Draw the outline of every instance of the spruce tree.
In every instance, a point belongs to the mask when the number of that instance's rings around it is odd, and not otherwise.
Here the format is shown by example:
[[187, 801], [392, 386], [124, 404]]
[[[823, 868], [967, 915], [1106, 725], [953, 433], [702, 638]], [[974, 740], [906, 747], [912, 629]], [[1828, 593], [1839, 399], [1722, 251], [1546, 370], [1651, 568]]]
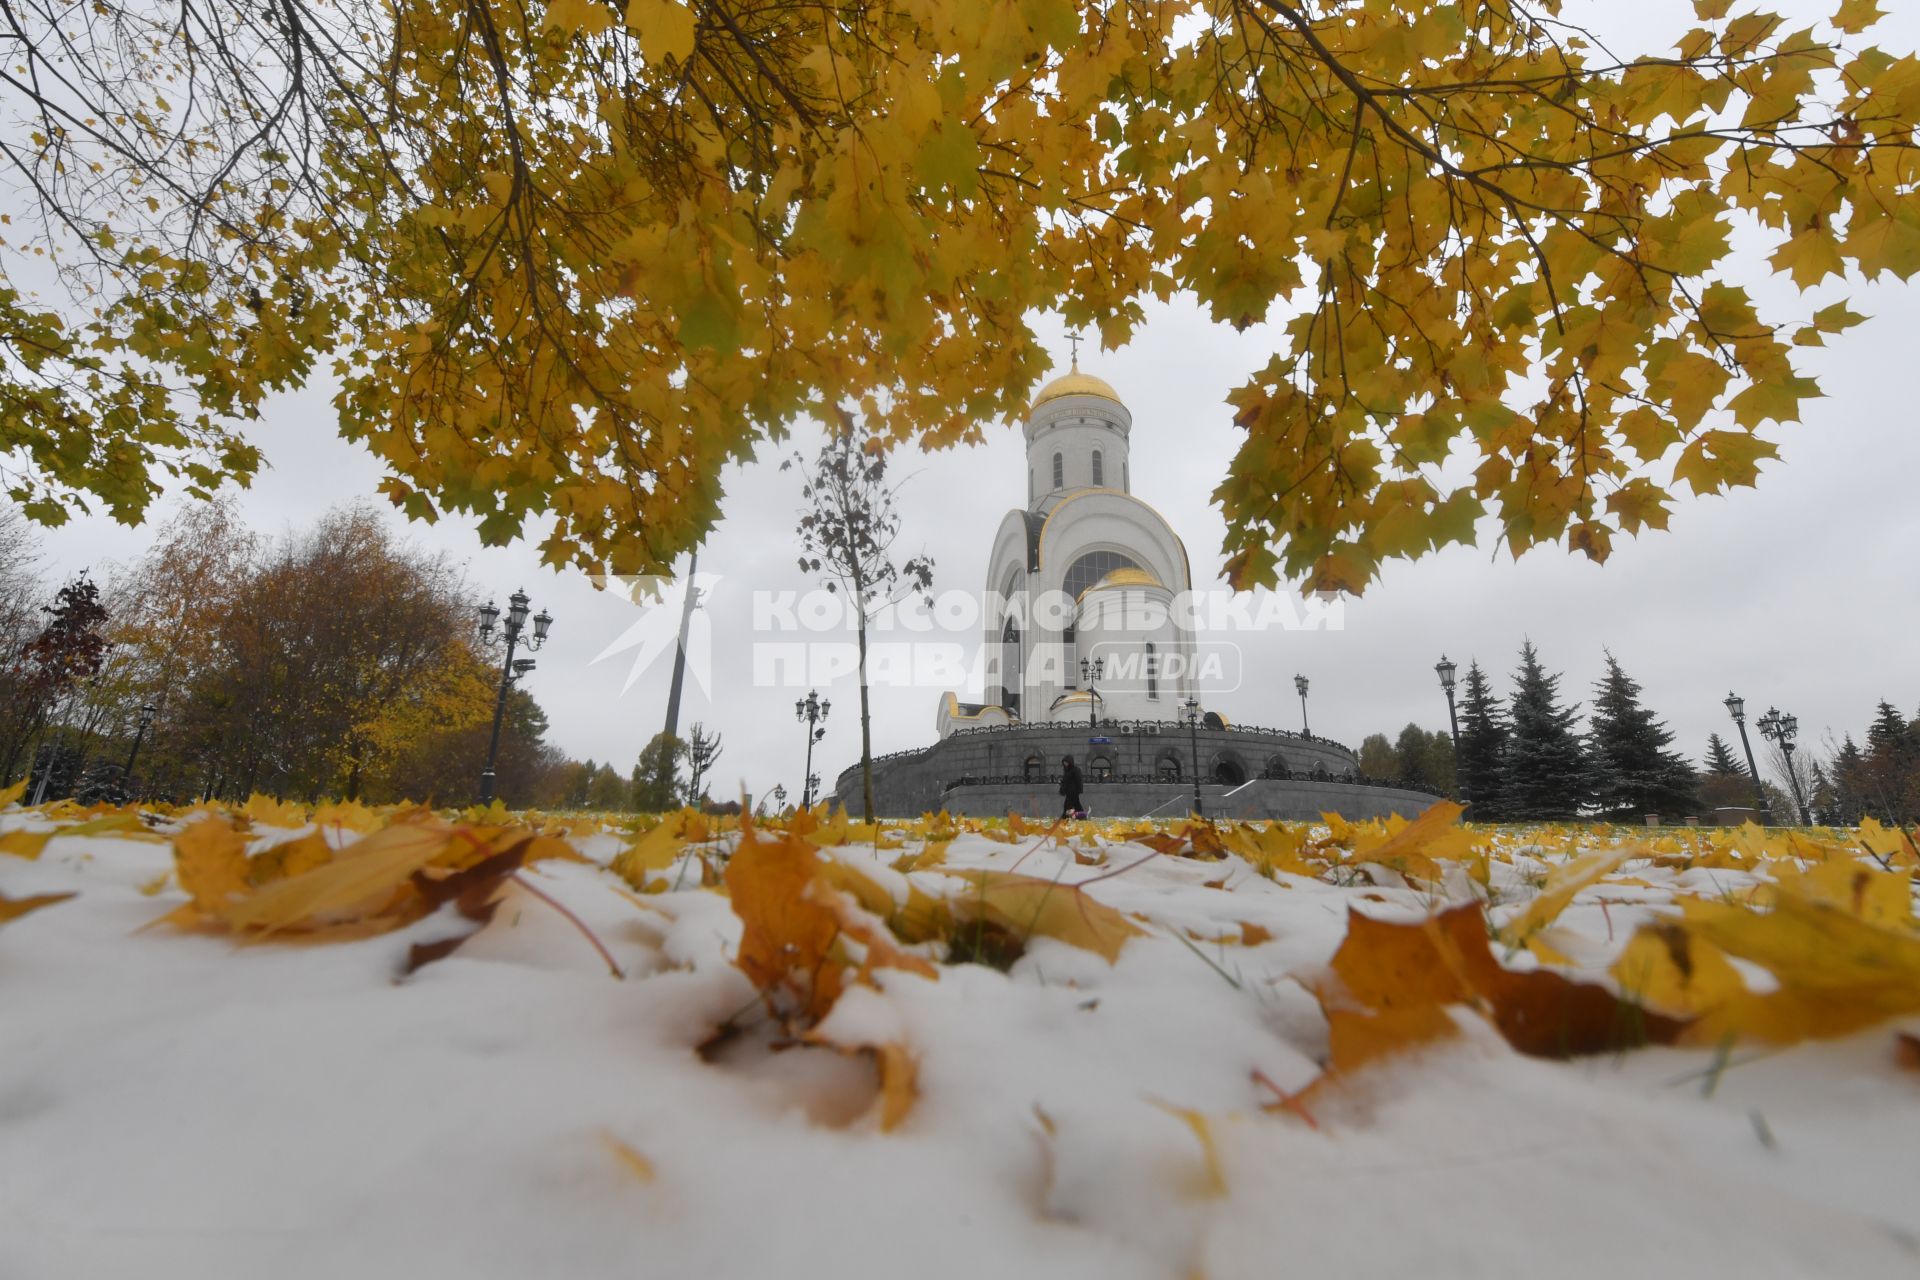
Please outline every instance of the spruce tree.
[[1589, 763], [1593, 802], [1606, 814], [1694, 812], [1699, 803], [1697, 774], [1683, 756], [1667, 750], [1673, 734], [1640, 702], [1641, 687], [1624, 672], [1614, 655], [1606, 654], [1607, 672], [1595, 689], [1595, 701], [1588, 732]]
[[1866, 757], [1849, 733], [1834, 760], [1831, 771], [1836, 793], [1837, 823], [1855, 826], [1871, 807], [1872, 782]]
[[1460, 709], [1460, 733], [1455, 758], [1456, 774], [1462, 797], [1471, 804], [1470, 816], [1476, 821], [1500, 821], [1505, 819], [1503, 761], [1509, 729], [1501, 701], [1491, 693], [1491, 684], [1475, 661], [1469, 664], [1464, 683], [1465, 698]]
[[1735, 758], [1726, 742], [1716, 733], [1710, 734], [1706, 758], [1706, 772], [1711, 775], [1744, 777], [1746, 773], [1744, 766]]
[[1530, 641], [1523, 643], [1510, 706], [1510, 728], [1503, 768], [1504, 808], [1508, 817], [1517, 820], [1554, 820], [1575, 817], [1588, 798], [1588, 766], [1575, 725], [1578, 707], [1561, 708], [1557, 696], [1558, 675], [1547, 676]]
[[1878, 704], [1876, 715], [1867, 732], [1866, 765], [1871, 788], [1870, 807], [1882, 820], [1905, 823], [1920, 806], [1920, 737], [1891, 703], [1884, 700]]

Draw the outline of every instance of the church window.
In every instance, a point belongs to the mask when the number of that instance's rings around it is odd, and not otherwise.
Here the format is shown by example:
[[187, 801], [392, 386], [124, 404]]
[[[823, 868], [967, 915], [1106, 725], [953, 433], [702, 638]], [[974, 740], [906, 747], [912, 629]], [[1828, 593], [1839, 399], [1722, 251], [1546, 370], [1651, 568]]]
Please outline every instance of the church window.
[[1035, 754], [1027, 756], [1024, 763], [1024, 776], [1027, 781], [1037, 781], [1041, 779], [1042, 761], [1039, 755]]
[[1158, 674], [1157, 667], [1156, 646], [1149, 641], [1145, 647], [1145, 664], [1146, 690], [1148, 699], [1158, 699], [1157, 678]]
[[1130, 490], [1129, 475], [1129, 464], [1125, 461], [1122, 462], [1122, 486], [1123, 490]]
[[1095, 755], [1090, 762], [1089, 771], [1092, 780], [1098, 782], [1108, 782], [1112, 780], [1113, 768], [1111, 759], [1103, 755]]
[[1095, 550], [1080, 556], [1068, 569], [1061, 588], [1069, 598], [1077, 601], [1082, 593], [1115, 569], [1124, 568], [1139, 568], [1138, 564], [1124, 553], [1107, 550]]
[[1092, 454], [1092, 483], [1096, 488], [1104, 485], [1102, 452], [1096, 449]]
[[1064, 464], [1063, 455], [1056, 452], [1053, 456], [1052, 462], [1053, 478], [1053, 487], [1057, 489], [1064, 487]]
[[1179, 782], [1181, 775], [1181, 765], [1179, 759], [1171, 754], [1161, 756], [1156, 764], [1156, 772], [1161, 781], [1172, 782]]

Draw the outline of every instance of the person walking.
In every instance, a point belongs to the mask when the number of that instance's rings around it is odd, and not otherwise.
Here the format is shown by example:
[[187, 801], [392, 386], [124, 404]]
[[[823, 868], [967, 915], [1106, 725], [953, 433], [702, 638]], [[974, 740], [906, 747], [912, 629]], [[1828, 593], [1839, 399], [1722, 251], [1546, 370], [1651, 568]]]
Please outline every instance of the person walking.
[[1062, 817], [1084, 817], [1085, 813], [1082, 796], [1083, 784], [1082, 776], [1071, 755], [1066, 755], [1062, 760], [1063, 770], [1059, 790], [1063, 798]]

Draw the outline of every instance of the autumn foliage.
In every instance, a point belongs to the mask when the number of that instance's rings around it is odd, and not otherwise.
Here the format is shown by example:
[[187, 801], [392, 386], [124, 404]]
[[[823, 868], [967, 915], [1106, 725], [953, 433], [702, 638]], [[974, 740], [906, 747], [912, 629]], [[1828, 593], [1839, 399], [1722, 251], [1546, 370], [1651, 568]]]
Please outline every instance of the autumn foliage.
[[[1914, 123], [1920, 116], [1920, 59], [1872, 45], [1875, 0], [1835, 0], [1814, 24], [1700, 0], [1672, 46], [1615, 54], [1549, 0], [1524, 5], [1463, 0], [990, 0], [989, 4], [547, 0], [526, 6], [429, 0], [270, 8], [224, 0], [172, 17], [131, 0], [82, 7], [25, 0], [9, 57], [7, 159], [36, 197], [0, 242], [0, 380], [8, 492], [35, 518], [55, 523], [82, 498], [134, 520], [170, 475], [201, 491], [258, 467], [246, 424], [274, 391], [336, 376], [340, 430], [385, 462], [387, 496], [415, 516], [471, 511], [496, 543], [550, 520], [548, 560], [619, 573], [661, 571], [718, 518], [722, 469], [803, 416], [849, 412], [882, 439], [951, 444], [1020, 414], [1048, 362], [1028, 319], [1049, 311], [1123, 344], [1153, 302], [1191, 294], [1223, 325], [1274, 324], [1271, 359], [1228, 397], [1245, 440], [1218, 487], [1231, 580], [1362, 589], [1386, 561], [1473, 539], [1484, 516], [1513, 551], [1556, 540], [1603, 561], [1617, 536], [1665, 526], [1674, 494], [1749, 485], [1816, 388], [1796, 356], [1862, 321], [1841, 296], [1764, 307], [1745, 282], [1780, 274], [1802, 290], [1920, 271]], [[69, 271], [71, 307], [49, 309], [24, 291], [25, 265], [50, 248]]]
[[[444, 958], [493, 925], [501, 906], [559, 914], [615, 978], [625, 972], [603, 938], [544, 887], [546, 866], [565, 862], [649, 920], [680, 919], [685, 895], [722, 895], [738, 931], [726, 954], [754, 999], [712, 1027], [704, 1053], [761, 1025], [776, 1047], [820, 1046], [873, 1060], [880, 1127], [890, 1130], [910, 1118], [925, 1051], [909, 1032], [842, 1027], [835, 1010], [860, 988], [869, 1014], [905, 984], [941, 982], [966, 963], [1016, 970], [1031, 947], [1064, 948], [1099, 968], [1203, 963], [1249, 1001], [1277, 982], [1298, 983], [1319, 1003], [1327, 1032], [1318, 1076], [1289, 1093], [1255, 1071], [1268, 1110], [1317, 1125], [1328, 1113], [1358, 1122], [1349, 1102], [1418, 1083], [1388, 1069], [1472, 1040], [1548, 1060], [1666, 1045], [1724, 1053], [1740, 1040], [1775, 1046], [1860, 1032], [1920, 1011], [1920, 929], [1912, 908], [1920, 851], [1913, 834], [1868, 820], [1855, 830], [1474, 828], [1444, 801], [1413, 821], [1281, 823], [993, 822], [930, 814], [913, 823], [865, 824], [822, 810], [766, 821], [691, 812], [624, 820], [341, 804], [307, 807], [256, 795], [246, 805], [134, 809], [60, 803], [22, 811], [18, 786], [0, 796], [0, 874], [87, 839], [164, 844], [171, 870], [141, 891], [173, 900], [151, 924], [267, 945], [347, 944], [398, 934], [397, 978]], [[1258, 956], [1291, 945], [1275, 901], [1313, 893], [1345, 905], [1345, 928], [1324, 964], [1293, 964], [1258, 976]], [[0, 925], [72, 900], [73, 892], [0, 893]], [[1174, 884], [1202, 889], [1225, 927], [1196, 924], [1196, 900], [1165, 893]], [[1211, 1153], [1209, 1117], [1173, 1106]]]

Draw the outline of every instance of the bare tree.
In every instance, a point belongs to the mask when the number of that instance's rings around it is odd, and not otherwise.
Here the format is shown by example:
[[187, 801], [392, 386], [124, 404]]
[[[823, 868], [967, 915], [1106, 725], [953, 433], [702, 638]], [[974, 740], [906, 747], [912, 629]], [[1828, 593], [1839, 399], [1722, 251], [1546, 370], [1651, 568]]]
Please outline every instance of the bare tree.
[[896, 488], [887, 481], [887, 457], [878, 443], [846, 420], [810, 465], [797, 455], [782, 463], [782, 470], [797, 466], [803, 475], [801, 516], [797, 527], [802, 549], [800, 569], [822, 576], [830, 592], [844, 590], [853, 605], [857, 632], [864, 818], [871, 823], [874, 817], [867, 632], [870, 621], [913, 593], [930, 594], [934, 561], [924, 554], [896, 563], [893, 552], [900, 525]]
[[703, 781], [722, 753], [722, 734], [706, 732], [703, 724], [695, 722], [690, 728], [686, 746], [690, 775], [687, 787], [688, 804], [700, 807], [703, 795]]

